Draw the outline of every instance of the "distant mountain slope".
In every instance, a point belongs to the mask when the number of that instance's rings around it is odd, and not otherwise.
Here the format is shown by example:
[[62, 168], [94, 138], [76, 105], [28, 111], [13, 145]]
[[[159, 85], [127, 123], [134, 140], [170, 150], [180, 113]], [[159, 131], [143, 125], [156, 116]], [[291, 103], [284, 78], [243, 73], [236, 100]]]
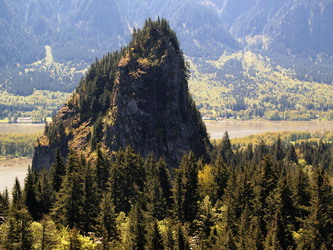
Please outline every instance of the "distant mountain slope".
[[[189, 0], [182, 1], [174, 0], [167, 1], [131, 0], [65, 0], [54, 1], [42, 0], [20, 0], [16, 1], [0, 0], [0, 90], [5, 90], [13, 94], [27, 96], [38, 90], [63, 91], [68, 92], [72, 91], [85, 70], [95, 59], [110, 51], [121, 48], [128, 42], [134, 27], [140, 27], [148, 17], [157, 18], [158, 16], [167, 18], [171, 26], [177, 33], [185, 55], [193, 58], [193, 68], [197, 68], [201, 74], [205, 74], [205, 69], [201, 66], [200, 61], [217, 60], [225, 53], [235, 53], [241, 51], [264, 55], [273, 63], [295, 71], [294, 78], [303, 81], [313, 81], [320, 83], [332, 84], [333, 45], [333, 35], [330, 31], [333, 26], [333, 0], [283, 0], [279, 1], [267, 0]], [[46, 45], [52, 50], [53, 62], [49, 67], [37, 63], [46, 57]], [[227, 84], [233, 84], [235, 80], [229, 79]], [[9, 112], [17, 112], [17, 108], [12, 108]]]
[[[272, 120], [306, 120], [319, 118], [329, 119], [333, 119], [333, 88], [332, 84], [324, 84], [313, 81], [313, 79], [296, 75], [296, 71], [292, 68], [286, 68], [278, 64], [265, 55], [248, 51], [240, 51], [232, 53], [224, 53], [218, 61], [210, 60], [193, 62], [193, 74], [190, 83], [190, 88], [201, 112], [205, 117], [214, 119], [217, 117], [225, 118], [232, 117], [236, 117], [244, 119], [251, 119], [264, 118]], [[312, 76], [317, 76], [314, 71]], [[192, 61], [197, 59], [189, 58]], [[205, 75], [200, 73], [205, 71]]]

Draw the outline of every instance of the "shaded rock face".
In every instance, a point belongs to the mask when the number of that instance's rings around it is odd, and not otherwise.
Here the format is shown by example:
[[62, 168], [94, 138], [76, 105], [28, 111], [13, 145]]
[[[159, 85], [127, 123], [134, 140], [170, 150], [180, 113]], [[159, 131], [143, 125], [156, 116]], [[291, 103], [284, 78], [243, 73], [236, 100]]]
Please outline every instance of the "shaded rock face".
[[[93, 160], [96, 147], [92, 142], [98, 138], [97, 145], [105, 151], [111, 153], [130, 145], [139, 153], [144, 156], [151, 152], [157, 157], [164, 157], [169, 165], [173, 167], [180, 162], [181, 158], [185, 152], [193, 151], [197, 157], [207, 157], [207, 150], [211, 147], [204, 124], [202, 121], [188, 90], [188, 71], [176, 39], [171, 33], [165, 38], [150, 28], [150, 32], [159, 38], [146, 41], [141, 46], [135, 39], [120, 57], [115, 69], [111, 70], [115, 72], [110, 83], [106, 81], [104, 89], [113, 89], [109, 92], [100, 93], [96, 89], [103, 89], [97, 79], [105, 79], [97, 76], [92, 80], [80, 85], [75, 93], [63, 108], [59, 111], [52, 124], [47, 127], [44, 134], [45, 140], [37, 140], [33, 162], [33, 168], [39, 169], [43, 166], [47, 168], [54, 162], [55, 154], [58, 148], [65, 159], [69, 150], [74, 150], [83, 154], [89, 159]], [[104, 98], [109, 101], [102, 102], [106, 108], [97, 114], [81, 107], [96, 107], [95, 103]], [[88, 96], [93, 94], [86, 89], [95, 89], [96, 96]], [[81, 100], [91, 100], [91, 105]], [[136, 52], [144, 46], [143, 52]], [[139, 38], [144, 36], [139, 33]], [[97, 63], [94, 68], [99, 68]], [[109, 73], [104, 71], [103, 75]], [[106, 93], [110, 94], [105, 98]]]
[[105, 144], [110, 148], [114, 150], [130, 145], [144, 156], [151, 152], [160, 157], [165, 157], [169, 163], [173, 164], [179, 162], [184, 152], [194, 151], [197, 156], [204, 155], [209, 144], [205, 127], [188, 92], [186, 75], [180, 68], [181, 61], [170, 41], [166, 46], [165, 54], [159, 65], [148, 67], [130, 59], [126, 62], [120, 62], [119, 69], [119, 74], [114, 87], [114, 91], [115, 95], [111, 105], [111, 115], [110, 120], [115, 122], [111, 125], [106, 127]]

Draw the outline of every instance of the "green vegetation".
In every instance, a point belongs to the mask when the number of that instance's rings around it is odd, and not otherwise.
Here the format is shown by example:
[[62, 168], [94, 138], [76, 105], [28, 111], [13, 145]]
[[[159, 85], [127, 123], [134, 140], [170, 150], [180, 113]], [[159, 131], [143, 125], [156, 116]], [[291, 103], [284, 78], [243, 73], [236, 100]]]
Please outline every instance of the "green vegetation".
[[[218, 117], [225, 118], [234, 117], [240, 119], [297, 120], [307, 120], [316, 119], [333, 120], [333, 86], [330, 84], [323, 84], [312, 79], [304, 77], [301, 81], [294, 68], [285, 68], [267, 56], [249, 51], [240, 51], [232, 53], [224, 53], [218, 61], [210, 60], [197, 60], [194, 58], [189, 58], [192, 66], [192, 76], [189, 83], [189, 87], [193, 95], [199, 109], [202, 115], [214, 119]], [[279, 62], [285, 65], [281, 59]]]
[[[13, 249], [186, 249], [331, 249], [333, 241], [333, 192], [332, 188], [333, 154], [332, 132], [328, 131], [318, 140], [309, 140], [311, 134], [299, 132], [283, 133], [274, 140], [271, 134], [264, 134], [261, 138], [273, 141], [269, 144], [262, 140], [253, 144], [251, 140], [233, 145], [226, 131], [222, 140], [214, 146], [206, 145], [197, 155], [189, 150], [192, 142], [194, 151], [207, 139], [206, 132], [187, 92], [188, 69], [184, 61], [176, 38], [165, 20], [154, 22], [148, 20], [143, 29], [133, 32], [133, 39], [129, 46], [106, 56], [100, 61], [96, 60], [79, 86], [51, 124], [47, 124], [43, 135], [38, 139], [35, 160], [47, 159], [33, 169], [29, 169], [22, 189], [16, 178], [10, 200], [7, 190], [0, 194], [0, 248]], [[157, 71], [163, 59], [162, 50], [177, 54], [176, 61], [182, 73], [178, 75], [183, 84], [183, 90], [176, 95], [181, 101], [172, 103], [166, 113], [174, 110], [177, 105], [182, 106], [171, 126], [175, 126], [182, 119], [196, 119], [191, 126], [198, 127], [200, 131], [183, 140], [175, 133], [175, 145], [162, 138], [170, 130], [154, 134], [156, 140], [163, 140], [158, 146], [167, 151], [164, 158], [155, 157], [154, 153], [159, 154], [159, 149], [145, 147], [144, 157], [128, 145], [126, 138], [116, 137], [127, 128], [130, 132], [126, 136], [135, 138], [141, 143], [147, 134], [137, 130], [143, 117], [138, 116], [127, 120], [128, 116], [134, 116], [136, 112], [121, 113], [124, 106], [131, 106], [135, 111], [158, 106], [150, 103], [151, 98], [140, 98], [140, 102], [129, 103], [127, 97], [140, 94], [128, 87], [134, 81], [125, 81], [121, 78], [116, 78], [118, 64], [131, 80], [137, 78], [137, 72], [147, 66]], [[171, 148], [181, 146], [182, 158], [177, 160], [170, 159], [179, 154]], [[121, 124], [109, 131], [102, 125], [107, 122]], [[245, 100], [236, 104], [238, 112], [247, 105]], [[155, 122], [156, 117], [147, 112], [142, 112], [147, 119], [154, 117], [148, 122]], [[115, 110], [109, 110], [111, 98], [121, 100], [111, 107]], [[117, 148], [112, 144], [118, 140], [126, 141]], [[52, 160], [51, 167], [46, 169], [42, 166]], [[165, 90], [161, 79], [161, 87], [154, 90]], [[152, 93], [145, 88], [139, 90], [143, 92]], [[192, 107], [188, 113], [185, 105]], [[173, 45], [165, 48], [165, 43]], [[185, 125], [181, 132], [186, 133]], [[139, 110], [135, 104], [142, 105]], [[141, 144], [136, 149], [142, 150]], [[129, 127], [126, 123], [135, 124]], [[156, 97], [163, 96], [159, 92]]]
[[69, 93], [48, 91], [35, 90], [32, 95], [25, 96], [15, 95], [5, 91], [0, 91], [0, 119], [9, 122], [16, 122], [18, 118], [23, 117], [31, 117], [34, 122], [44, 122], [47, 117], [52, 117], [55, 113], [65, 102], [68, 98], [70, 94]]
[[42, 130], [40, 133], [30, 134], [0, 134], [0, 157], [8, 158], [9, 157], [31, 157], [33, 156], [34, 148], [34, 143], [39, 136], [41, 136], [42, 132]]
[[[279, 137], [271, 146], [262, 142], [254, 147], [250, 143], [243, 149], [233, 150], [227, 132], [222, 141], [212, 150], [210, 163], [196, 159], [192, 153], [185, 154], [180, 164], [172, 169], [168, 169], [163, 159], [155, 159], [151, 153], [146, 159], [140, 156], [129, 147], [109, 155], [99, 149], [97, 160], [89, 163], [83, 157], [71, 151], [65, 163], [58, 152], [55, 161], [50, 170], [43, 169], [39, 171], [29, 169], [23, 189], [16, 180], [10, 200], [7, 190], [0, 194], [0, 247], [10, 249], [14, 248], [27, 249], [40, 248], [55, 249], [188, 249], [189, 246], [204, 249], [284, 249], [295, 248], [312, 249], [331, 248], [333, 194], [332, 189], [333, 160], [332, 156], [333, 144], [322, 141], [304, 141], [295, 145], [283, 141]], [[300, 132], [297, 136], [304, 137]]]
[[[268, 144], [272, 144], [279, 138], [286, 143], [291, 143], [296, 144], [294, 143], [311, 142], [318, 142], [322, 140], [326, 142], [333, 143], [333, 130], [327, 130], [323, 131], [306, 132], [307, 131], [296, 131], [274, 132], [268, 132], [256, 135], [251, 135], [246, 137], [240, 138], [235, 138], [231, 140], [232, 144], [235, 146], [239, 146], [244, 147], [249, 144], [258, 145], [263, 141]], [[213, 143], [216, 144], [220, 143], [221, 140], [213, 140]]]

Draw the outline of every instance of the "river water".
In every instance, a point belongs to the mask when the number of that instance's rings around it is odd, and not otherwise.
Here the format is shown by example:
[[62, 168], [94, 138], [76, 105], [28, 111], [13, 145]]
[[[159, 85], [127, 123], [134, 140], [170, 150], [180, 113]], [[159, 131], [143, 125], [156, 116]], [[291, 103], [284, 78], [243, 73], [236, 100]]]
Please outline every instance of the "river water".
[[[241, 121], [230, 120], [226, 121], [205, 121], [206, 127], [211, 139], [221, 139], [227, 130], [230, 138], [244, 137], [245, 136], [267, 132], [296, 131], [314, 131], [318, 130], [322, 131], [327, 130], [333, 130], [333, 121]], [[23, 186], [23, 182], [26, 174], [27, 168], [31, 163], [31, 159], [22, 159], [20, 160], [15, 159], [11, 160], [0, 160], [0, 191], [2, 192], [6, 187], [11, 191], [16, 175]], [[44, 128], [44, 124], [0, 124], [0, 133], [36, 133]]]
[[221, 139], [227, 130], [230, 138], [236, 138], [243, 137], [256, 134], [260, 134], [266, 132], [271, 132], [294, 131], [318, 131], [333, 130], [333, 121], [243, 121], [228, 120], [224, 121], [205, 121], [206, 127], [211, 139]]
[[22, 187], [23, 187], [24, 179], [26, 176], [27, 170], [29, 165], [31, 165], [31, 159], [25, 158], [21, 158], [17, 159], [0, 160], [0, 192], [4, 191], [7, 186], [9, 192], [11, 192], [16, 176], [20, 182], [21, 186]]
[[14, 123], [16, 124], [11, 124], [3, 123], [5, 124], [0, 124], [0, 133], [35, 133], [40, 131], [44, 129], [45, 125], [43, 124], [22, 124]]

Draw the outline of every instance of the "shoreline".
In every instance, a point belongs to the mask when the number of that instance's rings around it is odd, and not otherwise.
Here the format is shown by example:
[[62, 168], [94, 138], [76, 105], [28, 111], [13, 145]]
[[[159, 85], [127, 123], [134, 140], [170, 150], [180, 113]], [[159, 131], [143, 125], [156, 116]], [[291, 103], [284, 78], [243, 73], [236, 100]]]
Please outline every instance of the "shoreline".
[[12, 158], [4, 158], [0, 159], [0, 167], [3, 168], [11, 167], [15, 166], [24, 167], [28, 168], [29, 164], [30, 166], [32, 162], [32, 158], [24, 157], [17, 157], [19, 158], [14, 157]]

